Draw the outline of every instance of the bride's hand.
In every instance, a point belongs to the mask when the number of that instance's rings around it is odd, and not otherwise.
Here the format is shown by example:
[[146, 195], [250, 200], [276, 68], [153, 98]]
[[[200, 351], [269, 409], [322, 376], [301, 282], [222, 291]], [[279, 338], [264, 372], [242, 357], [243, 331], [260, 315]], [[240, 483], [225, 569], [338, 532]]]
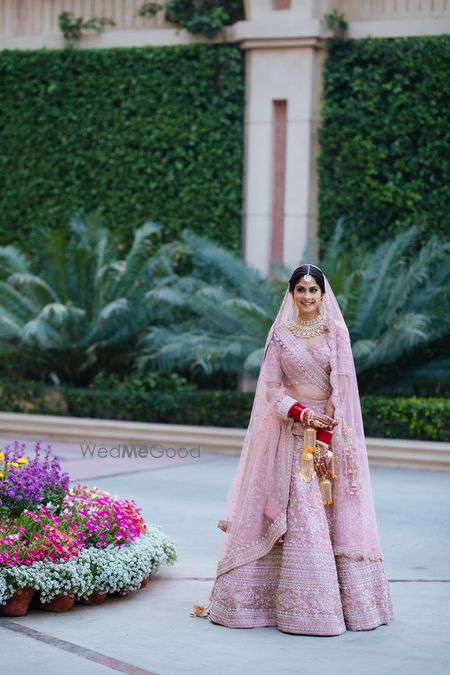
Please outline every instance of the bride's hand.
[[318, 429], [322, 428], [329, 429], [333, 429], [337, 425], [337, 421], [331, 417], [327, 415], [320, 413], [314, 413], [312, 421], [313, 426]]
[[325, 477], [328, 472], [329, 463], [330, 459], [328, 455], [329, 450], [324, 448], [320, 448], [315, 456], [314, 463], [314, 467], [317, 474], [319, 478]]

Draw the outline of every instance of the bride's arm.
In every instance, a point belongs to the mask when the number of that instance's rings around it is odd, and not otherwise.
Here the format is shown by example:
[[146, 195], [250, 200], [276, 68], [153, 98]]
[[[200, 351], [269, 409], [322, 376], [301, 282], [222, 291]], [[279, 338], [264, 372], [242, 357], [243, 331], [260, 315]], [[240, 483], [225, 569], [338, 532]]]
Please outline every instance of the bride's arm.
[[286, 389], [283, 385], [283, 374], [280, 361], [280, 348], [274, 336], [269, 344], [266, 354], [265, 360], [266, 374], [266, 397], [268, 402], [274, 405], [278, 416], [282, 419], [287, 420], [289, 416], [288, 414], [291, 407], [299, 401], [288, 394]]

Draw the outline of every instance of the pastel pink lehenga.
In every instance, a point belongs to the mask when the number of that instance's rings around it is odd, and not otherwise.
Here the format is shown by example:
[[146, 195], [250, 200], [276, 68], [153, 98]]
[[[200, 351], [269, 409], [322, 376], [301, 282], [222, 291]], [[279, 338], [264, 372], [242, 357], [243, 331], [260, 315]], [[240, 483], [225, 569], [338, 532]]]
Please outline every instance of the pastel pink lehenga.
[[[297, 315], [288, 289], [267, 339], [251, 416], [239, 462], [218, 525], [225, 534], [215, 580], [204, 616], [214, 623], [233, 628], [275, 627], [286, 633], [325, 636], [339, 635], [346, 630], [369, 630], [390, 622], [394, 612], [388, 582], [385, 574], [374, 507], [356, 378], [349, 336], [331, 287], [325, 277], [324, 318], [328, 327], [326, 335], [307, 350], [286, 326]], [[322, 413], [330, 397], [334, 407], [334, 416], [338, 423], [333, 435], [336, 476], [333, 480], [333, 503], [324, 506], [317, 479], [305, 483], [299, 476], [304, 428], [287, 415], [295, 401]]]

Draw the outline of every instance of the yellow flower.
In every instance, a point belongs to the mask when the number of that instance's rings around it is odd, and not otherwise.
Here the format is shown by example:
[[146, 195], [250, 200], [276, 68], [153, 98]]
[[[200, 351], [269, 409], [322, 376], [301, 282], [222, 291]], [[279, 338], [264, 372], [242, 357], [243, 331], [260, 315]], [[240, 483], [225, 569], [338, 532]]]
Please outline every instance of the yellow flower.
[[0, 472], [0, 479], [3, 479], [4, 477], [4, 473], [2, 472]]
[[23, 464], [23, 465], [28, 463], [28, 459], [24, 457], [19, 457], [21, 458], [17, 458], [19, 459], [17, 460], [19, 464]]
[[4, 454], [3, 452], [0, 452], [0, 461], [4, 460], [5, 455]]
[[19, 467], [20, 465], [16, 462], [9, 462], [9, 465], [15, 467]]

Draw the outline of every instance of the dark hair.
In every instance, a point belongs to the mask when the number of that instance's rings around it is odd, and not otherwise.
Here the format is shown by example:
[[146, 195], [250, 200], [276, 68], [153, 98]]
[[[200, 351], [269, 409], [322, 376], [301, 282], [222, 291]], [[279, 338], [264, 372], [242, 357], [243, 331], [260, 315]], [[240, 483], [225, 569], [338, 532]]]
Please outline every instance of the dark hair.
[[309, 269], [309, 273], [317, 282], [320, 288], [322, 293], [325, 293], [325, 285], [324, 276], [321, 270], [317, 267], [313, 265], [308, 265], [304, 264], [294, 270], [289, 281], [289, 290], [292, 295], [295, 287], [297, 283], [304, 275], [308, 274], [308, 267]]

